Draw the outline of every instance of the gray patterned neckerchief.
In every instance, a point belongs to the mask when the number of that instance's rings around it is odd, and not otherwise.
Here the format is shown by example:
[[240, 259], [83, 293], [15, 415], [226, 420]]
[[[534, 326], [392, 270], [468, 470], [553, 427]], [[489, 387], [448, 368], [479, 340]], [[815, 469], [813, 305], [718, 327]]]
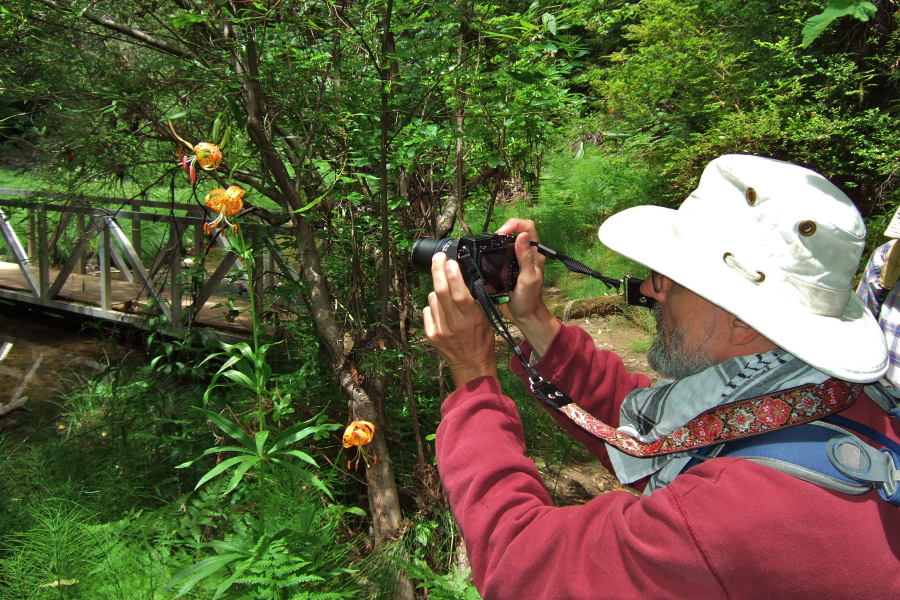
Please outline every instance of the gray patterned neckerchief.
[[[637, 389], [628, 394], [621, 407], [619, 431], [645, 442], [653, 442], [671, 433], [702, 413], [717, 406], [778, 392], [808, 384], [819, 384], [830, 378], [783, 350], [777, 349], [764, 353], [730, 359], [692, 376], [679, 380], [661, 380], [654, 387]], [[645, 458], [632, 457], [607, 444], [616, 475], [623, 483], [630, 483], [647, 476], [652, 476], [644, 494], [669, 484], [691, 459], [687, 453], [681, 453]]]

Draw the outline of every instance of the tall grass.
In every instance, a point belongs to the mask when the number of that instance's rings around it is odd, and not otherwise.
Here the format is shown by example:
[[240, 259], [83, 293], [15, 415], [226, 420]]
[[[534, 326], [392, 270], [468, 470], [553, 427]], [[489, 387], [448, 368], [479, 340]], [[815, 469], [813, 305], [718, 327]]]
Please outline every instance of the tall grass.
[[[496, 227], [508, 218], [516, 217], [534, 220], [543, 244], [578, 260], [606, 276], [619, 279], [626, 275], [641, 277], [648, 273], [645, 268], [609, 250], [600, 243], [597, 234], [600, 224], [612, 214], [633, 206], [651, 204], [659, 197], [662, 184], [661, 178], [640, 155], [640, 140], [612, 149], [576, 144], [575, 148], [550, 155], [546, 160], [539, 188], [533, 197], [520, 199], [498, 207], [494, 221]], [[573, 274], [557, 261], [547, 261], [547, 285], [559, 287], [569, 299], [583, 298], [608, 294], [611, 290], [600, 281], [586, 276]]]

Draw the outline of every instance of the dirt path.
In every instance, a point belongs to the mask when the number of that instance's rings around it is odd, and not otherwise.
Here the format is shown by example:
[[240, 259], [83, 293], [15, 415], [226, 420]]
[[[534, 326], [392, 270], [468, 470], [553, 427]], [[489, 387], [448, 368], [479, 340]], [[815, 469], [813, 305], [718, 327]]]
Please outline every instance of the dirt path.
[[639, 327], [623, 316], [613, 315], [614, 316], [586, 318], [570, 321], [569, 324], [578, 325], [590, 333], [597, 347], [601, 349], [611, 350], [621, 357], [626, 367], [630, 373], [640, 373], [645, 375], [655, 382], [659, 379], [659, 375], [649, 367], [646, 357], [646, 352], [653, 338], [653, 334]]
[[629, 372], [636, 372], [644, 374], [654, 381], [660, 378], [649, 366], [646, 360], [646, 352], [653, 340], [652, 316], [646, 309], [626, 306], [619, 296], [606, 296], [567, 302], [557, 290], [551, 290], [545, 295], [551, 312], [567, 324], [580, 326], [592, 336], [598, 348], [613, 351], [621, 357]]

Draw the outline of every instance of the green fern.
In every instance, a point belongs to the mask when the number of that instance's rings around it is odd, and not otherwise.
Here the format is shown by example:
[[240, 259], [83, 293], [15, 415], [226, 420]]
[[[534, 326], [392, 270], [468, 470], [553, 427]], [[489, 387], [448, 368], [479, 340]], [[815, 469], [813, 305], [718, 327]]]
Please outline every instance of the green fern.
[[316, 564], [292, 555], [286, 544], [279, 542], [272, 545], [265, 554], [248, 566], [242, 576], [235, 580], [236, 585], [253, 592], [244, 597], [260, 600], [279, 600], [298, 597], [323, 599], [330, 598], [347, 598], [344, 594], [321, 591], [328, 580], [315, 572]]
[[181, 571], [168, 583], [167, 588], [182, 596], [200, 587], [206, 590], [215, 590], [211, 598], [221, 598], [228, 592], [263, 600], [270, 598], [352, 598], [350, 588], [356, 584], [346, 578], [352, 571], [341, 566], [346, 564], [349, 545], [336, 543], [334, 532], [344, 513], [353, 510], [334, 505], [325, 508], [304, 502], [294, 510], [288, 523], [275, 533], [261, 531], [259, 521], [249, 513], [235, 518], [230, 522], [231, 532], [223, 534], [222, 539], [197, 544], [196, 548], [202, 552], [201, 559]]

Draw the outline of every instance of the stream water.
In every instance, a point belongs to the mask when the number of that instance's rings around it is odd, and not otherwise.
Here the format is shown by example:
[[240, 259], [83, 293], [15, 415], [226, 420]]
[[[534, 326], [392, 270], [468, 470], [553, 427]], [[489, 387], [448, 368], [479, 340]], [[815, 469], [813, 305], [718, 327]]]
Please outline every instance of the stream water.
[[[28, 416], [39, 416], [50, 418], [59, 410], [58, 400], [79, 377], [96, 375], [103, 370], [103, 362], [108, 355], [122, 353], [121, 349], [103, 342], [100, 335], [77, 320], [55, 316], [41, 311], [3, 303], [0, 306], [0, 427], [9, 426]], [[17, 406], [16, 410], [8, 410], [12, 406]]]

